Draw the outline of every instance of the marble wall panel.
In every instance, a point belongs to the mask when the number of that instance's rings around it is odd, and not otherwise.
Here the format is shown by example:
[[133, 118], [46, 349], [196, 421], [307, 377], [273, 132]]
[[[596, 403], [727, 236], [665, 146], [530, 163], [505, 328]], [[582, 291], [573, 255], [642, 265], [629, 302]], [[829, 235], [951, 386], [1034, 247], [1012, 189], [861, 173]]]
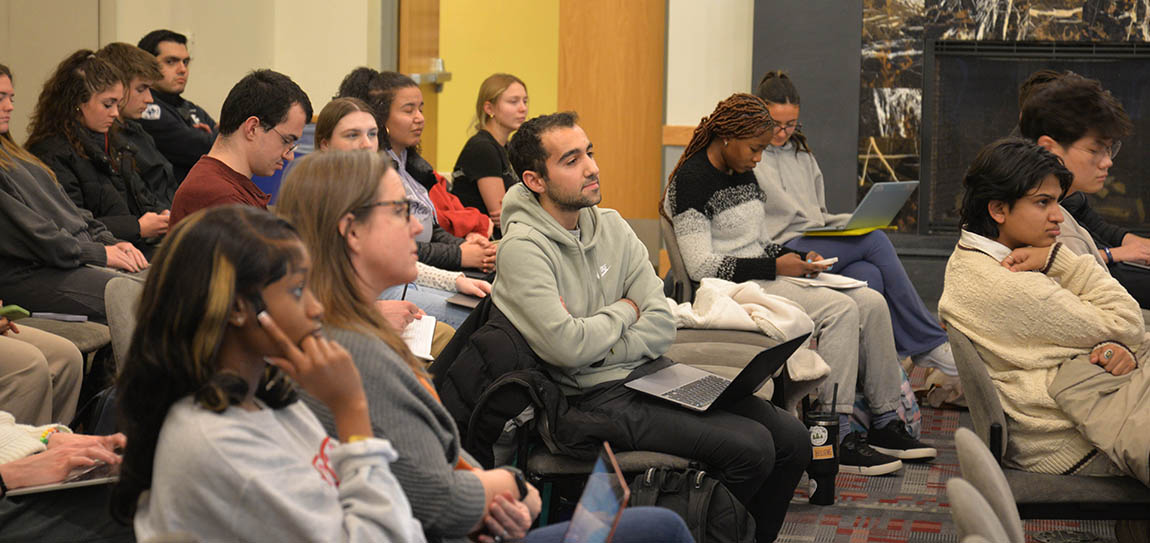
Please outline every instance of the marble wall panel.
[[[926, 39], [1045, 41], [1150, 42], [1150, 0], [863, 0], [859, 144], [860, 194], [864, 193], [873, 175], [882, 180], [890, 175], [876, 171], [872, 139], [901, 179], [917, 179], [921, 93], [923, 82], [923, 48]], [[904, 224], [913, 224], [914, 209], [906, 209], [899, 220]]]

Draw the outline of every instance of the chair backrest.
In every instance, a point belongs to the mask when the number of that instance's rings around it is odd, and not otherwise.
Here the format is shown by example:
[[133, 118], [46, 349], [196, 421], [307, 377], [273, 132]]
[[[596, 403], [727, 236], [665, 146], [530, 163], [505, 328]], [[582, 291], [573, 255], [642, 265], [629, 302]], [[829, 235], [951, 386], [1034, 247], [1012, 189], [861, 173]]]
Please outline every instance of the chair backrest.
[[975, 487], [961, 478], [951, 478], [946, 482], [947, 496], [950, 503], [951, 513], [959, 539], [963, 540], [970, 536], [980, 536], [990, 541], [999, 542], [1006, 542], [1010, 540], [993, 510], [986, 500]]
[[129, 345], [136, 325], [136, 312], [143, 289], [143, 283], [136, 279], [125, 277], [116, 277], [107, 282], [105, 289], [105, 299], [106, 313], [111, 336], [111, 341], [115, 361], [118, 369], [124, 363]]
[[988, 373], [984, 362], [970, 339], [948, 322], [947, 333], [965, 395], [975, 431], [985, 444], [990, 442], [990, 425], [998, 422], [1003, 430], [1001, 450], [996, 455], [1001, 458], [1005, 453], [1008, 441], [1006, 417], [995, 387]]
[[955, 435], [955, 440], [962, 477], [979, 491], [995, 513], [1009, 537], [1009, 543], [1025, 543], [1025, 534], [1015, 499], [1005, 476], [986, 444], [968, 428], [959, 428]]
[[697, 285], [691, 279], [689, 275], [679, 247], [672, 223], [665, 217], [660, 216], [660, 229], [664, 244], [668, 254], [670, 269], [674, 283], [681, 291], [676, 291], [676, 301], [680, 303], [693, 301]]

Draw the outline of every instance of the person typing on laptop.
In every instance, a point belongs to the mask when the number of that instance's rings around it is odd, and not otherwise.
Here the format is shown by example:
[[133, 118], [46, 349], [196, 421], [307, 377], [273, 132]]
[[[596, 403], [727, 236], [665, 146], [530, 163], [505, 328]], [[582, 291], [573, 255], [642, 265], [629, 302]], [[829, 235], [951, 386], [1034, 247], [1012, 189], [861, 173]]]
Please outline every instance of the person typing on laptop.
[[0, 410], [0, 529], [5, 540], [16, 541], [134, 541], [131, 528], [115, 522], [107, 512], [108, 485], [104, 485], [6, 498], [8, 492], [27, 487], [61, 482], [75, 469], [91, 466], [97, 463], [118, 464], [121, 457], [114, 451], [125, 444], [124, 435], [94, 436], [74, 434], [62, 425], [31, 426], [18, 424], [10, 413]]
[[845, 224], [852, 214], [831, 214], [826, 208], [822, 173], [802, 131], [799, 94], [791, 78], [782, 71], [771, 71], [764, 75], [755, 94], [767, 103], [768, 110], [776, 123], [762, 159], [753, 169], [758, 186], [765, 194], [764, 234], [768, 240], [800, 252], [812, 251], [841, 258], [835, 267], [836, 273], [866, 282], [870, 288], [882, 294], [889, 310], [896, 348], [900, 358], [910, 356], [916, 365], [937, 368], [950, 377], [957, 377], [957, 371], [945, 332], [918, 294], [885, 232], [877, 231], [858, 236], [803, 236], [804, 231], [820, 227]]
[[597, 444], [607, 439], [617, 450], [650, 450], [691, 458], [713, 468], [719, 479], [746, 505], [756, 522], [757, 541], [774, 541], [798, 481], [811, 456], [805, 428], [795, 417], [753, 396], [701, 415], [624, 387], [626, 381], [667, 366], [661, 356], [674, 341], [675, 327], [644, 245], [616, 211], [596, 207], [601, 199], [599, 172], [591, 142], [572, 111], [537, 117], [524, 123], [508, 143], [510, 161], [523, 183], [510, 187], [503, 200], [502, 216], [503, 238], [497, 257], [498, 276], [492, 290], [493, 301], [546, 364], [547, 371], [568, 393], [569, 416], [579, 416], [580, 423], [563, 425], [573, 440]]

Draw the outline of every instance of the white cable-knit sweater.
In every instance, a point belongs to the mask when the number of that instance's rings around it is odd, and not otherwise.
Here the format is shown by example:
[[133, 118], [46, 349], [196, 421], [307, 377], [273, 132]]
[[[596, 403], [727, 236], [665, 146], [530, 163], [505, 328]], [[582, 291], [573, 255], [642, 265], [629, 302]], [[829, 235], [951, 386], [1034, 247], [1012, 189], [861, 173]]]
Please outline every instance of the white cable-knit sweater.
[[1138, 303], [1089, 255], [1076, 255], [1064, 248], [1057, 251], [1045, 272], [1011, 272], [999, 264], [1011, 250], [994, 241], [965, 231], [947, 264], [943, 294], [939, 303], [940, 316], [971, 339], [986, 364], [1008, 418], [1010, 444], [1007, 461], [1021, 469], [1047, 473], [1065, 473], [1095, 447], [1076, 430], [1074, 424], [1046, 391], [1062, 364], [1077, 356], [1088, 356], [1094, 346], [1105, 341], [1120, 341], [1137, 355], [1149, 345]]

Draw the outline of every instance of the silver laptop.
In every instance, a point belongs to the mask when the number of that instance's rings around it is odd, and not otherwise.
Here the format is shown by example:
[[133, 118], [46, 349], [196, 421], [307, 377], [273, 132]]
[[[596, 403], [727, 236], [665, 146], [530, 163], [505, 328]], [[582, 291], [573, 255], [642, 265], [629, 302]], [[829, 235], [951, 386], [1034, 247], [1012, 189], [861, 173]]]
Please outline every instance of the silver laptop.
[[712, 405], [732, 403], [751, 395], [763, 385], [809, 337], [810, 332], [760, 352], [741, 370], [733, 381], [700, 369], [682, 364], [673, 364], [661, 370], [626, 383], [626, 387], [672, 402], [696, 411], [707, 411]]
[[58, 482], [16, 489], [8, 492], [6, 496], [15, 496], [90, 486], [115, 483], [119, 480], [120, 464], [110, 465], [101, 461], [91, 466], [75, 469], [62, 481]]
[[918, 181], [905, 181], [901, 182], [881, 182], [873, 184], [871, 188], [846, 223], [838, 226], [829, 226], [807, 230], [804, 232], [830, 232], [869, 228], [879, 228], [888, 226], [898, 213], [919, 183]]

